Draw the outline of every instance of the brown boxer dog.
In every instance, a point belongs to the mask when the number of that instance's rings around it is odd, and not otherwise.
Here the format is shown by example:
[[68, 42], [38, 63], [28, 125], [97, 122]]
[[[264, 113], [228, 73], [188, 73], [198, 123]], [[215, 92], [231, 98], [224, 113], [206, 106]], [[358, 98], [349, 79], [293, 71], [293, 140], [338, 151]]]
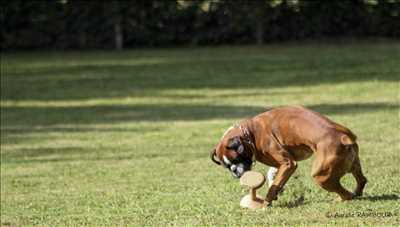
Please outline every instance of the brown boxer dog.
[[[312, 176], [321, 187], [330, 192], [336, 192], [342, 200], [350, 200], [356, 196], [361, 196], [367, 180], [362, 172], [355, 135], [347, 128], [338, 124], [316, 112], [300, 106], [288, 106], [275, 108], [243, 121], [239, 124], [228, 129], [211, 153], [211, 158], [216, 164], [225, 166], [235, 177], [240, 178], [244, 172], [251, 169], [253, 162], [258, 161], [266, 165], [278, 168], [276, 176], [266, 196], [266, 205], [271, 205], [272, 201], [277, 199], [277, 195], [297, 168], [297, 162], [308, 158], [314, 153], [316, 157], [312, 167]], [[356, 190], [352, 194], [341, 185], [340, 180], [348, 172], [352, 173], [357, 183]]]

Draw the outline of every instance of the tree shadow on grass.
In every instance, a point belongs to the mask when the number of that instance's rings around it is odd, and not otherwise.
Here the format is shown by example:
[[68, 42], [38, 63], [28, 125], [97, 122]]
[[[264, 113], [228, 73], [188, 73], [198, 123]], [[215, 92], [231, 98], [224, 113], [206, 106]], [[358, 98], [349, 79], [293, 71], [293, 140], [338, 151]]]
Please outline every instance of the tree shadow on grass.
[[[6, 133], [10, 135], [22, 133], [34, 133], [36, 134], [53, 132], [51, 133], [126, 133], [141, 133], [156, 132], [160, 131], [161, 126], [148, 126], [139, 128], [125, 127], [119, 126], [121, 127], [114, 127], [110, 126], [106, 127], [95, 127], [88, 125], [77, 125], [72, 124], [65, 126], [58, 125], [50, 126], [52, 125], [41, 127], [42, 126], [34, 127], [27, 127], [19, 125], [16, 125], [8, 127], [2, 128], [1, 131]], [[8, 141], [2, 141], [5, 145]]]
[[35, 148], [21, 148], [6, 152], [2, 153], [2, 158], [1, 163], [39, 163], [48, 162], [61, 161], [72, 160], [72, 157], [77, 156], [83, 157], [85, 155], [95, 152], [95, 149], [85, 149], [81, 147], [76, 147], [70, 146], [72, 147], [54, 148], [47, 147]]
[[28, 71], [15, 73], [10, 72], [2, 77], [2, 99], [7, 100], [75, 100], [118, 97], [158, 96], [145, 91], [153, 90], [157, 91], [179, 89], [242, 89], [246, 88], [253, 89], [263, 89], [292, 86], [311, 86], [319, 84], [328, 84], [374, 80], [385, 81], [398, 81], [396, 69], [390, 69], [386, 71], [371, 69], [365, 70], [367, 63], [359, 60], [344, 61], [334, 64], [327, 62], [305, 62], [301, 64], [294, 64], [290, 59], [283, 61], [276, 61], [269, 59], [244, 59], [233, 61], [228, 60], [215, 62], [215, 59], [202, 62], [184, 62], [160, 63], [152, 65], [122, 65], [115, 64], [109, 65], [105, 64], [53, 67], [49, 67], [37, 72]]
[[2, 125], [5, 126], [25, 126], [29, 125], [33, 126], [38, 125], [46, 126], [58, 124], [78, 124], [82, 125], [103, 123], [107, 124], [116, 123], [150, 121], [192, 121], [216, 119], [228, 119], [248, 117], [266, 110], [266, 108], [251, 106], [240, 106], [218, 105], [217, 106], [188, 104], [182, 105], [172, 104], [174, 105], [114, 105], [110, 106], [104, 105], [76, 107], [53, 107], [49, 108], [43, 107], [6, 107], [2, 108], [6, 117]]
[[[182, 153], [172, 152], [163, 152], [157, 149], [152, 151], [142, 152], [133, 149], [119, 149], [118, 152], [104, 152], [104, 150], [99, 152], [98, 149], [85, 147], [61, 147], [21, 148], [2, 153], [1, 164], [24, 164], [65, 162], [86, 161], [111, 161], [132, 160], [139, 161], [144, 159], [148, 161], [162, 158], [169, 159], [176, 159], [174, 163], [180, 163], [206, 157], [201, 153], [185, 153], [182, 157]], [[111, 146], [109, 150], [114, 150]]]
[[[220, 119], [241, 119], [253, 116], [267, 110], [267, 108], [256, 106], [209, 105], [199, 104], [186, 104], [180, 105], [176, 104], [166, 105], [99, 105], [95, 106], [63, 107], [6, 107], [2, 108], [2, 131], [7, 132], [8, 128], [14, 133], [24, 126], [78, 125], [105, 124], [137, 122], [172, 121], [194, 121]], [[323, 114], [357, 114], [370, 112], [399, 110], [399, 103], [358, 103], [336, 104], [321, 104], [307, 106], [310, 108]], [[79, 126], [75, 129], [79, 132]]]
[[333, 114], [331, 115], [340, 114], [344, 114], [359, 113], [370, 112], [385, 111], [400, 110], [400, 105], [397, 103], [382, 103], [376, 102], [378, 103], [355, 103], [333, 104], [322, 104], [312, 105], [306, 106], [309, 108], [315, 111], [319, 112], [323, 114]]
[[15, 151], [3, 154], [4, 156], [2, 157], [7, 158], [11, 158], [9, 157], [16, 158], [27, 158], [39, 156], [58, 155], [70, 155], [83, 153], [84, 151], [85, 150], [80, 147], [67, 147], [63, 148], [22, 148], [18, 149]]

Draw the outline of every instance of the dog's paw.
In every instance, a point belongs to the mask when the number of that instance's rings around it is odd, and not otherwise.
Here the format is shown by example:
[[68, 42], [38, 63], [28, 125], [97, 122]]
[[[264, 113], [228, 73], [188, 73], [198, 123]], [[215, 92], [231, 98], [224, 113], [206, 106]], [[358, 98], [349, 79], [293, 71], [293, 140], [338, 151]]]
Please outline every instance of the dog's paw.
[[281, 194], [285, 191], [285, 187], [284, 187], [280, 188], [280, 190], [278, 192], [279, 196]]
[[362, 196], [363, 192], [359, 191], [355, 191], [351, 194], [353, 194], [353, 198]]
[[344, 200], [339, 196], [335, 198], [334, 201], [337, 202], [342, 202], [346, 200]]
[[272, 207], [272, 202], [269, 202], [265, 200], [263, 206], [264, 204], [263, 208], [266, 209]]
[[357, 196], [353, 193], [349, 193], [349, 195], [343, 196], [344, 197], [339, 196], [334, 200], [337, 202], [342, 202], [349, 201], [355, 198]]

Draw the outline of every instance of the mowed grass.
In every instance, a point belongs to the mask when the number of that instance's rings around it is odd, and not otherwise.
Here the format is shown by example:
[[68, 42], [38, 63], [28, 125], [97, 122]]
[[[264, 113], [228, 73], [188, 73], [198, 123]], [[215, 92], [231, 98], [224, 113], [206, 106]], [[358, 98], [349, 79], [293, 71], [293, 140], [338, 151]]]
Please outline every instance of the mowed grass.
[[[361, 42], [349, 44], [284, 44], [280, 45], [181, 49], [137, 50], [118, 52], [62, 52], [2, 54], [1, 63], [1, 225], [6, 226], [256, 226], [281, 225], [294, 226], [349, 225], [400, 225], [399, 197], [400, 191], [400, 115], [399, 110], [400, 42], [379, 43]], [[353, 130], [359, 137], [361, 162], [369, 182], [362, 198], [345, 203], [335, 202], [336, 195], [326, 192], [314, 183], [310, 174], [312, 159], [298, 163], [299, 167], [288, 183], [285, 191], [271, 208], [255, 211], [244, 210], [239, 207], [239, 201], [247, 192], [228, 172], [210, 161], [209, 152], [218, 141], [225, 129], [242, 119], [263, 112], [266, 108], [292, 104], [300, 104], [322, 113]], [[356, 186], [350, 174], [341, 181], [349, 190]], [[265, 173], [267, 167], [259, 163], [254, 168]], [[264, 196], [266, 192], [265, 187], [258, 192]]]

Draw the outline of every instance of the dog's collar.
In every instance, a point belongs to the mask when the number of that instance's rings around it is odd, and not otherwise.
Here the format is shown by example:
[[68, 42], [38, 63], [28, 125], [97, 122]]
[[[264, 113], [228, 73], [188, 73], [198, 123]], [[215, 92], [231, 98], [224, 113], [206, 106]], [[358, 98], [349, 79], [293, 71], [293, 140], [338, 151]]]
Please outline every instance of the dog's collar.
[[247, 127], [245, 127], [242, 125], [237, 125], [241, 131], [241, 132], [243, 136], [243, 142], [248, 143], [246, 144], [250, 145], [252, 154], [252, 162], [254, 166], [256, 163], [256, 157], [255, 159], [256, 149], [255, 144], [253, 142], [251, 137], [252, 137]]

